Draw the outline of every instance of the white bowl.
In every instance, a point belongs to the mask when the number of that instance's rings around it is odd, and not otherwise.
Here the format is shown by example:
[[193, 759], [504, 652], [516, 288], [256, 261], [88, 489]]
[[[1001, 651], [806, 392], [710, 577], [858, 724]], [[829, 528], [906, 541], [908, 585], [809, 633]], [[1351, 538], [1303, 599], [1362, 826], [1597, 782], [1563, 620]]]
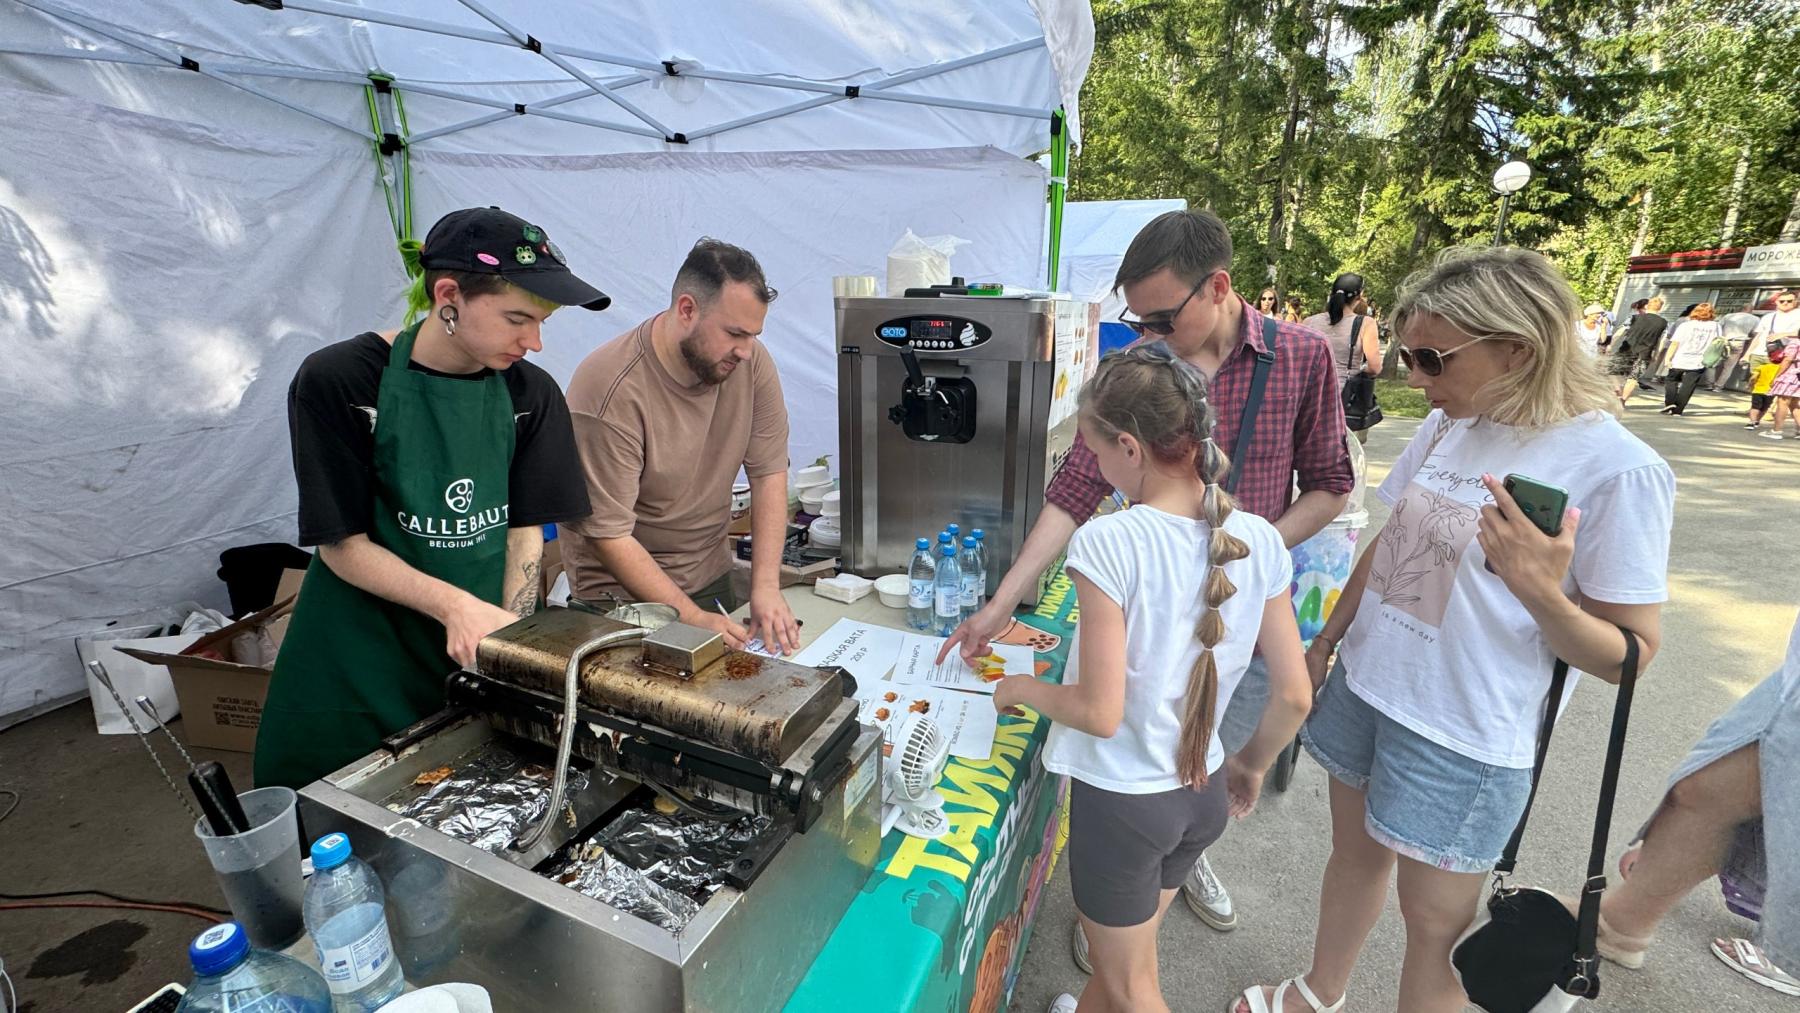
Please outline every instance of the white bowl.
[[822, 510], [824, 498], [834, 489], [827, 483], [800, 489], [799, 498], [802, 509], [809, 514], [820, 515]]
[[837, 517], [841, 515], [841, 491], [834, 488], [824, 494], [820, 502], [820, 515], [826, 517]]
[[814, 546], [820, 548], [835, 548], [841, 546], [841, 531], [837, 518], [821, 516], [812, 521], [809, 527], [809, 542]]
[[909, 587], [909, 577], [905, 574], [894, 573], [882, 576], [875, 581], [875, 587], [882, 604], [895, 609], [904, 609], [908, 607]]
[[815, 465], [798, 469], [794, 483], [795, 488], [801, 488], [827, 483], [830, 479], [830, 474], [828, 466], [822, 465]]

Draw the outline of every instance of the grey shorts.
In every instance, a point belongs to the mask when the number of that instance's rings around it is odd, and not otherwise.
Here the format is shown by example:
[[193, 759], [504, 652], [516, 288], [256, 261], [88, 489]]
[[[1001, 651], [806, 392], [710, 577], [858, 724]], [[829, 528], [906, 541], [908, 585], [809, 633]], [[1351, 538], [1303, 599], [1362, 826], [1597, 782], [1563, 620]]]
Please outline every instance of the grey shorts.
[[1205, 849], [1221, 836], [1229, 818], [1226, 778], [1222, 767], [1201, 791], [1186, 788], [1141, 795], [1112, 792], [1071, 778], [1071, 827], [1068, 845], [1071, 885], [1077, 909], [1092, 922], [1109, 927], [1129, 927], [1147, 922], [1155, 915], [1162, 891], [1178, 888]]

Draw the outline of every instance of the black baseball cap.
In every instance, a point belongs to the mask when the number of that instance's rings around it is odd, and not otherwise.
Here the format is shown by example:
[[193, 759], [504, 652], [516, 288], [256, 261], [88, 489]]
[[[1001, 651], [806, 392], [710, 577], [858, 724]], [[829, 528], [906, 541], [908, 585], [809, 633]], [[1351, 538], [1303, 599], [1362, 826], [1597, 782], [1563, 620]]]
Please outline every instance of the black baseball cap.
[[611, 297], [574, 275], [566, 265], [561, 251], [541, 228], [496, 207], [457, 210], [442, 217], [430, 230], [419, 253], [419, 263], [425, 270], [443, 270], [498, 275], [530, 293], [560, 305], [603, 311], [610, 305]]

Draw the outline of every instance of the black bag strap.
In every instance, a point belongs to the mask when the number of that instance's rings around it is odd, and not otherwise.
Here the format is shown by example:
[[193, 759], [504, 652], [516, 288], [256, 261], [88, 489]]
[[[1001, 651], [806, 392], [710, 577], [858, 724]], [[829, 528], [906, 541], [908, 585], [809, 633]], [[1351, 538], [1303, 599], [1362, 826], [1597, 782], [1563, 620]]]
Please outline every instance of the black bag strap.
[[[1577, 965], [1584, 973], [1593, 966], [1601, 894], [1606, 886], [1604, 868], [1608, 838], [1640, 656], [1638, 636], [1619, 626], [1626, 643], [1597, 808], [1586, 878], [1580, 900], [1576, 954]], [[1530, 792], [1525, 808], [1495, 870], [1497, 878], [1512, 874], [1539, 784], [1570, 666], [1559, 658], [1555, 664], [1550, 689], [1546, 696], [1534, 758]]]
[[1359, 332], [1364, 320], [1363, 315], [1354, 315], [1346, 357], [1345, 370], [1346, 376], [1354, 371], [1354, 360], [1357, 352], [1360, 348]]
[[1639, 643], [1636, 635], [1620, 627], [1626, 641], [1626, 650], [1618, 688], [1599, 798], [1587, 872], [1580, 903], [1576, 958], [1584, 972], [1593, 966], [1596, 952], [1596, 938], [1601, 896], [1607, 886], [1604, 870], [1610, 825], [1621, 768], [1630, 712], [1639, 665]]
[[1276, 322], [1272, 317], [1264, 316], [1262, 330], [1265, 351], [1256, 354], [1250, 386], [1244, 405], [1234, 443], [1228, 455], [1234, 466], [1228, 472], [1223, 484], [1228, 495], [1234, 493], [1242, 470], [1238, 448], [1249, 448], [1270, 372], [1275, 361], [1278, 331]]

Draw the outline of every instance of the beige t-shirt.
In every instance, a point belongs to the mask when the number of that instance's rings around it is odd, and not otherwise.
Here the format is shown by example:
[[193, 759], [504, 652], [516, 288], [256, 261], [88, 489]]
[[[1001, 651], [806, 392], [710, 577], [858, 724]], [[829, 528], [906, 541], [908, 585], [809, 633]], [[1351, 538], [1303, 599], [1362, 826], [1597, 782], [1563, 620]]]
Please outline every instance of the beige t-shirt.
[[[1351, 334], [1359, 315], [1346, 311], [1337, 325], [1331, 324], [1328, 312], [1316, 314], [1302, 321], [1303, 326], [1314, 329], [1326, 338], [1331, 348], [1334, 368], [1340, 389], [1349, 375], [1362, 369], [1364, 360], [1360, 348], [1351, 351]], [[1373, 318], [1363, 318], [1361, 332], [1357, 335], [1359, 342], [1365, 333], [1376, 326]], [[1346, 370], [1347, 359], [1353, 361], [1354, 369]]]
[[731, 486], [741, 466], [752, 479], [786, 470], [788, 463], [788, 420], [776, 366], [763, 343], [755, 341], [752, 356], [718, 385], [680, 386], [655, 355], [651, 342], [651, 319], [593, 351], [577, 368], [566, 394], [593, 511], [589, 517], [565, 526], [577, 536], [562, 547], [574, 597], [592, 599], [624, 592], [586, 540], [634, 536], [682, 591], [692, 593], [721, 578], [732, 566], [726, 541], [731, 509]]

